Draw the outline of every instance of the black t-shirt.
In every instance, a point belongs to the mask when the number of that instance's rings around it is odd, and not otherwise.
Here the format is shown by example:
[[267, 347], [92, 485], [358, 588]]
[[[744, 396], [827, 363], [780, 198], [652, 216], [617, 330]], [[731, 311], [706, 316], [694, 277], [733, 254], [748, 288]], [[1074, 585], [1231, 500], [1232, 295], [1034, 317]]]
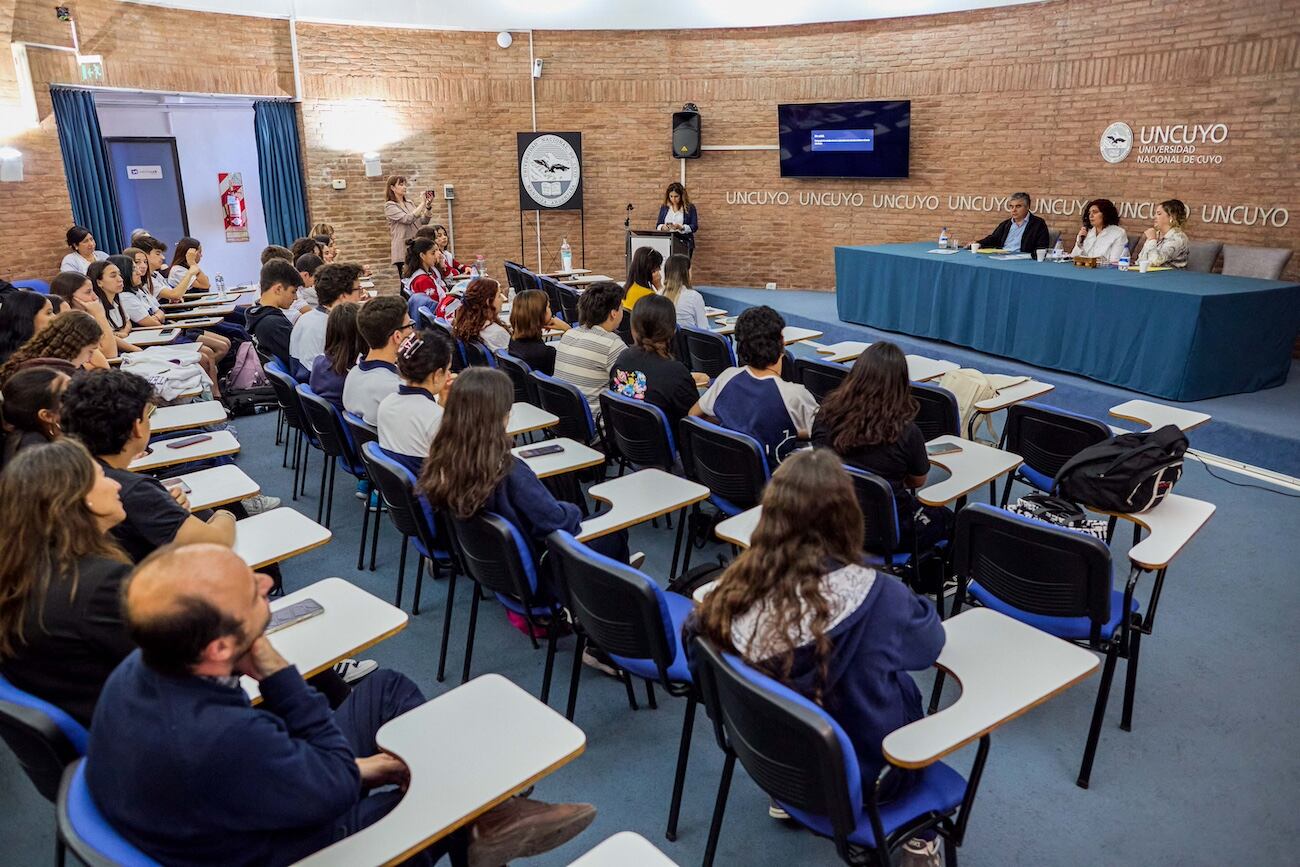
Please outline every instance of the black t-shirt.
[[158, 548], [173, 541], [181, 526], [190, 515], [157, 479], [126, 470], [116, 469], [101, 462], [106, 476], [118, 482], [121, 487], [120, 496], [126, 515], [125, 521], [111, 531], [114, 536], [134, 561], [138, 562]]
[[[925, 476], [930, 468], [923, 434], [914, 422], [909, 422], [904, 428], [899, 439], [891, 443], [859, 446], [843, 452], [837, 451], [844, 462], [879, 475], [891, 483], [896, 493], [902, 491], [906, 476]], [[812, 441], [814, 445], [832, 448], [832, 433], [819, 415], [813, 424]]]
[[521, 340], [511, 339], [508, 345], [508, 353], [528, 364], [531, 369], [550, 376], [554, 375], [556, 349], [539, 338]]
[[686, 415], [699, 398], [699, 392], [686, 366], [679, 361], [635, 347], [628, 347], [619, 355], [611, 371], [610, 388], [629, 397], [647, 401], [663, 410], [675, 432], [677, 423]]

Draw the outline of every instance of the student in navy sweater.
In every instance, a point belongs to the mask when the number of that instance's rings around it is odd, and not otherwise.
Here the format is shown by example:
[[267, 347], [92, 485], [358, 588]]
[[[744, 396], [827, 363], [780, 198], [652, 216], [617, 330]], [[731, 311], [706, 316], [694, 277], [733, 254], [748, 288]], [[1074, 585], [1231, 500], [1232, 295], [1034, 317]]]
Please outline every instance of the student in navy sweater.
[[258, 301], [245, 312], [247, 330], [252, 335], [261, 351], [280, 361], [286, 371], [300, 381], [306, 380], [307, 371], [291, 357], [289, 343], [293, 326], [285, 312], [295, 301], [298, 289], [302, 286], [302, 277], [292, 263], [279, 259], [272, 259], [262, 266], [259, 283], [261, 292]]
[[343, 411], [342, 393], [347, 374], [356, 364], [360, 356], [367, 351], [367, 346], [358, 329], [357, 321], [360, 305], [350, 302], [336, 304], [330, 311], [327, 320], [324, 354], [317, 357], [313, 363], [309, 380], [310, 386], [315, 393], [331, 402], [339, 411]]
[[[856, 751], [863, 788], [874, 787], [886, 764], [880, 745], [887, 734], [923, 716], [920, 692], [908, 672], [928, 668], [939, 656], [946, 634], [933, 606], [894, 577], [862, 566], [863, 517], [850, 479], [835, 453], [826, 448], [795, 453], [777, 469], [764, 493], [762, 515], [747, 549], [731, 564], [686, 627], [820, 704], [845, 730]], [[913, 780], [908, 773], [893, 769], [885, 776], [880, 792], [882, 802], [898, 797]], [[938, 858], [935, 841], [908, 841], [909, 850]], [[785, 818], [775, 806], [772, 815]]]
[[[416, 685], [401, 674], [381, 670], [360, 683], [335, 712], [273, 648], [263, 633], [270, 617], [268, 576], [253, 573], [236, 554], [215, 545], [164, 548], [144, 562], [129, 579], [125, 596], [126, 623], [139, 648], [124, 660], [107, 681], [93, 716], [86, 773], [91, 796], [109, 824], [151, 857], [170, 865], [278, 865], [291, 863], [381, 819], [402, 797], [399, 790], [382, 788], [405, 782], [409, 773], [399, 758], [378, 751], [374, 736], [383, 723], [425, 702]], [[431, 864], [449, 849], [467, 847], [470, 867], [502, 864], [560, 845], [589, 825], [596, 811], [589, 805], [549, 805], [516, 797], [483, 815], [472, 828], [445, 837], [408, 863]], [[258, 679], [263, 703], [254, 709], [240, 684], [239, 674]]]

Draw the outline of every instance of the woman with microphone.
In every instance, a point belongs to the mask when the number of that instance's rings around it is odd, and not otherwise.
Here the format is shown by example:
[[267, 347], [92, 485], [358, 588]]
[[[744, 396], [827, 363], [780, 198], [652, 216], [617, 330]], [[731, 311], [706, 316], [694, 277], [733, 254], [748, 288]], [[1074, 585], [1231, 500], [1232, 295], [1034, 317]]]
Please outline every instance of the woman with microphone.
[[657, 221], [657, 228], [662, 231], [674, 231], [682, 234], [687, 247], [687, 255], [692, 257], [695, 246], [695, 234], [698, 230], [697, 208], [691, 203], [685, 187], [681, 183], [673, 182], [667, 187], [663, 204], [659, 210]]
[[397, 269], [400, 279], [403, 275], [407, 240], [414, 238], [419, 228], [429, 223], [432, 215], [434, 192], [430, 190], [425, 190], [422, 204], [416, 205], [408, 202], [406, 197], [407, 177], [395, 174], [387, 179], [386, 190], [385, 216], [389, 226], [391, 235], [391, 261]]

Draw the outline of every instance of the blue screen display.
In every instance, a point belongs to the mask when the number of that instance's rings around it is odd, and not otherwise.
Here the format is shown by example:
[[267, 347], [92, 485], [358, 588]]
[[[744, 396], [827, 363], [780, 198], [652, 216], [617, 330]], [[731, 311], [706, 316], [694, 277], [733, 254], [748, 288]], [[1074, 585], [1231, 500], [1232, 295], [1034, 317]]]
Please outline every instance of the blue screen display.
[[869, 152], [873, 150], [873, 142], [874, 130], [867, 129], [859, 130], [826, 130], [818, 129], [812, 131], [810, 141], [812, 151]]
[[801, 104], [782, 104], [778, 106], [778, 130], [781, 177], [905, 178], [909, 175], [911, 101], [894, 100]]

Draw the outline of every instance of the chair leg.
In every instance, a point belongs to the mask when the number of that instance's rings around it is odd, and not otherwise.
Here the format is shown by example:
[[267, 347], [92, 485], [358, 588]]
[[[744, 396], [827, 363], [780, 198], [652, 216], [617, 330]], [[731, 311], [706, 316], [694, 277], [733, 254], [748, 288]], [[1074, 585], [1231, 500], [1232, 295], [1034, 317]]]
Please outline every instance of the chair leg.
[[450, 575], [445, 603], [443, 630], [441, 638], [437, 680], [442, 683], [445, 679], [445, 666], [450, 630], [457, 574], [457, 570], [453, 567]]
[[376, 558], [378, 538], [380, 530], [380, 520], [383, 510], [383, 504], [382, 497], [380, 497], [378, 503], [373, 524], [372, 531], [369, 570], [373, 572], [376, 570]]
[[404, 583], [404, 578], [408, 549], [409, 537], [403, 536], [399, 559], [399, 573], [397, 585], [395, 606], [400, 609]]
[[672, 559], [670, 563], [669, 584], [671, 585], [677, 576], [677, 563], [679, 558], [683, 540], [686, 522], [687, 509], [683, 507], [680, 511]]
[[[1004, 484], [1002, 496], [1000, 502], [1000, 507], [1005, 508], [1009, 501], [1009, 496], [1012, 484], [1012, 479], [1011, 475], [1008, 475]], [[995, 485], [997, 483], [992, 481], [991, 485]]]
[[326, 495], [326, 506], [324, 526], [328, 529], [331, 525], [332, 519], [332, 507], [335, 490], [335, 486], [337, 467], [336, 461], [328, 461], [329, 475], [328, 491]]
[[542, 687], [540, 697], [541, 703], [549, 705], [549, 694], [551, 685], [558, 638], [556, 624], [553, 622], [548, 630], [547, 648]]
[[[686, 529], [684, 539], [685, 539], [683, 559], [681, 567], [680, 574], [684, 575], [689, 572], [689, 566], [694, 546], [693, 528], [694, 522], [687, 519], [684, 509], [683, 522], [692, 525]], [[692, 509], [690, 517], [694, 518], [702, 514], [697, 503]]]
[[958, 867], [958, 852], [959, 848], [956, 842], [949, 837], [944, 837], [944, 863], [945, 867]]
[[325, 503], [326, 485], [329, 468], [331, 463], [327, 458], [322, 464], [320, 476], [318, 499], [318, 507], [316, 519], [318, 524], [322, 522]]
[[703, 862], [704, 867], [712, 867], [715, 856], [736, 759], [734, 753], [728, 752], [724, 764], [720, 779]]
[[[362, 500], [363, 522], [360, 537], [359, 550], [356, 570], [361, 571], [364, 567], [364, 558], [369, 526], [369, 501], [368, 496]], [[378, 519], [378, 515], [376, 515], [376, 522]]]
[[476, 621], [479, 605], [479, 595], [474, 592], [472, 601], [462, 673], [462, 684], [468, 681], [471, 668], [471, 663], [476, 627]]
[[414, 599], [412, 613], [415, 617], [419, 615], [419, 605], [422, 587], [422, 583], [425, 572], [425, 559], [422, 555], [418, 557], [417, 570], [417, 575]]
[[301, 432], [295, 428], [294, 433], [293, 455], [292, 466], [294, 473], [293, 483], [291, 493], [291, 499], [295, 502], [298, 498], [299, 479], [301, 468], [301, 463], [299, 456], [301, 445]]
[[569, 722], [573, 721], [576, 708], [576, 704], [582, 669], [582, 658], [586, 645], [586, 637], [579, 632], [575, 645], [571, 673], [570, 686], [566, 709], [566, 718]]
[[1129, 629], [1129, 649], [1126, 670], [1126, 679], [1122, 717], [1120, 726], [1123, 731], [1132, 731], [1132, 717], [1138, 669], [1141, 631], [1139, 627], [1135, 625]]
[[1093, 763], [1107, 704], [1118, 653], [1118, 646], [1113, 640], [1107, 654], [1084, 755], [1077, 783], [1080, 788], [1088, 788]]
[[637, 703], [633, 686], [629, 673], [624, 670], [620, 672], [626, 690], [627, 696], [631, 710], [636, 711], [640, 709]]
[[648, 707], [651, 709], [657, 709], [657, 705], [653, 682], [646, 679], [645, 683]]
[[945, 672], [939, 669], [936, 674], [927, 711], [928, 716], [936, 713], [939, 707], [940, 701], [945, 679]]
[[677, 827], [693, 729], [693, 725], [697, 701], [693, 692], [688, 697], [684, 715], [683, 726], [680, 739], [679, 752], [670, 809], [666, 838], [670, 841], [675, 841], [677, 837]]

